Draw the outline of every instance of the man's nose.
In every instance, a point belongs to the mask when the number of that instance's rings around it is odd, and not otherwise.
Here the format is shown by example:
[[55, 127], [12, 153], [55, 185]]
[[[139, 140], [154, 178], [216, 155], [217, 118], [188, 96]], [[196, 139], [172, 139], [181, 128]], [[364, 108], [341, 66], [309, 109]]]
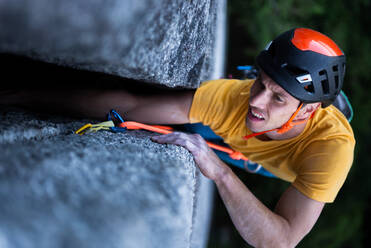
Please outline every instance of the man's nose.
[[261, 109], [265, 109], [265, 107], [267, 104], [269, 100], [269, 95], [267, 91], [266, 90], [262, 90], [251, 96], [250, 101], [250, 106], [252, 106]]

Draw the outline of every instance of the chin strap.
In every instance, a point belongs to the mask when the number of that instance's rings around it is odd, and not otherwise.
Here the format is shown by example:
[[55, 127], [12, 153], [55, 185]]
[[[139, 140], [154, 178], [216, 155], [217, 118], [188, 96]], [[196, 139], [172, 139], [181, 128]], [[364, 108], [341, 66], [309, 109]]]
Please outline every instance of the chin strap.
[[[293, 114], [288, 121], [279, 128], [277, 128], [260, 132], [256, 133], [254, 133], [245, 136], [242, 138], [247, 139], [264, 134], [268, 132], [276, 131], [276, 132], [281, 134], [286, 132], [293, 128], [296, 125], [298, 125], [306, 122], [308, 120], [293, 122], [293, 119], [296, 117], [303, 105], [303, 103], [301, 103], [297, 109]], [[311, 115], [309, 119], [313, 118], [315, 111], [311, 114]]]

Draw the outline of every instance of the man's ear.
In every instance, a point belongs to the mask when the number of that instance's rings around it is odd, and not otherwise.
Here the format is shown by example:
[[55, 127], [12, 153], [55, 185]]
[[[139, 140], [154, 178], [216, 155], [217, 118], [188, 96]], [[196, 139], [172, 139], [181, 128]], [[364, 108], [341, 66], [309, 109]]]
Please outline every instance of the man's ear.
[[297, 116], [296, 116], [294, 120], [298, 121], [302, 120], [309, 119], [313, 112], [315, 112], [321, 105], [321, 103], [310, 103], [312, 104], [307, 104], [303, 107], [302, 108], [299, 112]]

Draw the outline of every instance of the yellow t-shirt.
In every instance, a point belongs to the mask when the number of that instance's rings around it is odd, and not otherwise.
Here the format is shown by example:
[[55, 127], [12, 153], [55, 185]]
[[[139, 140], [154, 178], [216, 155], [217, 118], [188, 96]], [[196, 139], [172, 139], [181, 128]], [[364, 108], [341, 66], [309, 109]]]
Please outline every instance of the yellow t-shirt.
[[312, 199], [323, 202], [333, 202], [344, 182], [352, 164], [355, 142], [352, 129], [345, 117], [336, 107], [332, 106], [318, 109], [313, 118], [309, 120], [303, 132], [296, 137], [284, 140], [278, 140], [262, 141], [254, 137], [246, 140], [242, 137], [252, 132], [245, 125], [248, 108], [248, 102], [251, 86], [254, 80], [236, 80], [222, 79], [205, 82], [196, 90], [189, 115], [190, 123], [201, 122], [208, 126], [228, 144], [234, 149], [241, 152], [252, 161], [260, 164], [267, 170], [278, 177], [292, 183], [300, 192]]

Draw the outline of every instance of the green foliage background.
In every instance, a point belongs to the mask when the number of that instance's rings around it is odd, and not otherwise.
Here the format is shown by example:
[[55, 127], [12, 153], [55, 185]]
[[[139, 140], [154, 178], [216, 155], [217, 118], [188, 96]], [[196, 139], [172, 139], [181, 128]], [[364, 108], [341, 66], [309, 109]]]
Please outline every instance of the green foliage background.
[[[314, 228], [297, 247], [319, 247], [323, 248], [368, 247], [371, 242], [371, 229], [369, 223], [371, 219], [371, 166], [371, 137], [370, 133], [371, 125], [371, 78], [370, 74], [371, 62], [371, 6], [369, 0], [266, 0], [229, 0], [228, 5], [228, 32], [227, 73], [239, 77], [235, 66], [253, 64], [255, 57], [265, 46], [268, 42], [281, 33], [295, 27], [308, 27], [324, 33], [334, 40], [340, 46], [347, 56], [347, 70], [343, 89], [352, 103], [355, 115], [351, 123], [356, 137], [357, 142], [353, 166], [348, 177], [335, 202], [326, 206]], [[209, 243], [209, 247], [249, 247], [242, 239], [233, 226], [219, 196], [216, 194], [214, 211]], [[238, 169], [233, 169], [259, 199], [269, 207], [273, 207], [288, 184], [278, 180], [250, 174]]]

